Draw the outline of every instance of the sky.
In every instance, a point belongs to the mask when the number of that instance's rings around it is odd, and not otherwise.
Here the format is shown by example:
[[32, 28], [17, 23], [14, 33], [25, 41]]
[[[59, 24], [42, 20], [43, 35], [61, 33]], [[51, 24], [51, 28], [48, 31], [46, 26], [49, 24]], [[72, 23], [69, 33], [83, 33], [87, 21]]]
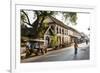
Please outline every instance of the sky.
[[70, 26], [76, 29], [81, 32], [83, 32], [88, 35], [89, 33], [88, 29], [90, 26], [90, 14], [84, 13], [77, 13], [77, 25], [72, 26], [71, 24]]
[[90, 14], [82, 13], [77, 13], [77, 17], [78, 17], [77, 21], [77, 25], [75, 26], [71, 26], [81, 32], [84, 32], [85, 34], [89, 34], [88, 28], [90, 27]]

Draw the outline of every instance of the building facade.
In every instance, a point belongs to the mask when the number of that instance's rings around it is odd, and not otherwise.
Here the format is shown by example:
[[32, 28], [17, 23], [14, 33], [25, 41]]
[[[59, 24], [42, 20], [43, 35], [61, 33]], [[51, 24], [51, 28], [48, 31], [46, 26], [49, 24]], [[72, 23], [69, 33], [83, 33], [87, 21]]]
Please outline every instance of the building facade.
[[[48, 16], [44, 19], [43, 23], [48, 25], [48, 27], [43, 34], [43, 38], [35, 38], [35, 39], [44, 40], [44, 46], [49, 47], [53, 47], [51, 46], [52, 42], [52, 37], [54, 42], [53, 43], [54, 45], [56, 42], [56, 46], [59, 47], [65, 46], [69, 46], [73, 43], [74, 39], [79, 39], [80, 37], [80, 33], [76, 30], [64, 24], [64, 23], [57, 19], [51, 16]], [[22, 29], [21, 32], [22, 35], [24, 34], [24, 37], [28, 38], [26, 39], [28, 40], [32, 40], [33, 41], [34, 39], [34, 38], [32, 39], [32, 36], [36, 35], [32, 33], [34, 33], [32, 28], [28, 28], [27, 30], [25, 29], [26, 30]], [[30, 35], [31, 35], [31, 39], [28, 37]], [[21, 39], [23, 39], [23, 36], [22, 36], [21, 35]], [[29, 35], [27, 36], [26, 36], [27, 34]], [[30, 29], [30, 33], [29, 31]], [[26, 32], [26, 35], [25, 34]]]
[[79, 38], [80, 37], [80, 33], [74, 29], [66, 25], [60, 21], [53, 17], [47, 17], [45, 21], [44, 19], [44, 24], [45, 22], [49, 24], [49, 23], [53, 23], [51, 24], [50, 24], [48, 29], [47, 30], [44, 35], [44, 41], [45, 39], [44, 45], [47, 45], [45, 46], [50, 47], [51, 41], [51, 37], [52, 37], [50, 33], [50, 29], [54, 28], [53, 29], [53, 32], [56, 34], [57, 38], [57, 46], [61, 46], [60, 47], [64, 45], [67, 46], [71, 45], [73, 42], [75, 38]]

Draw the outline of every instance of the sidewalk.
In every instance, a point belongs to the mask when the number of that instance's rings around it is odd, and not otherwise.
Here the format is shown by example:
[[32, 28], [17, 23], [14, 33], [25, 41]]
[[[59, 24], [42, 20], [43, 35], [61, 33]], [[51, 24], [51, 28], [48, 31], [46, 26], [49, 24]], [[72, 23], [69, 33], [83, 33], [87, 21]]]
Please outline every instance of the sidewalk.
[[[55, 50], [48, 50], [48, 52], [43, 55], [35, 56], [34, 55], [36, 54], [33, 53], [31, 57], [24, 59], [23, 58], [22, 63], [25, 59], [25, 61], [32, 59], [37, 59], [49, 54], [54, 53], [65, 51], [67, 49], [73, 49], [74, 48], [73, 44], [72, 46], [68, 47]], [[86, 43], [80, 43], [82, 44], [78, 44], [79, 48], [84, 47], [82, 46], [87, 46]], [[49, 49], [50, 49], [50, 48], [49, 47]], [[52, 48], [51, 47], [51, 49], [52, 49]]]
[[[55, 54], [58, 54], [58, 55], [59, 58], [60, 57], [59, 54], [61, 54], [62, 52], [62, 55], [65, 54], [67, 55], [63, 57], [71, 57], [69, 58], [73, 57], [73, 53], [74, 49], [72, 48], [74, 48], [73, 44], [72, 46], [63, 48], [56, 50], [48, 51], [46, 54], [38, 56], [31, 57], [21, 60], [21, 63], [26, 63], [32, 61], [37, 61], [38, 59], [48, 58], [49, 60], [49, 58], [54, 56], [54, 53]], [[80, 54], [83, 54], [84, 50], [83, 52], [84, 48], [82, 47], [86, 47], [89, 46], [85, 44], [87, 43], [81, 43], [83, 44], [78, 44], [79, 48], [79, 50], [77, 50], [82, 52], [77, 53], [80, 55], [77, 57], [81, 58], [79, 57], [83, 55]], [[66, 53], [63, 53], [64, 51]], [[55, 55], [56, 57], [57, 55]], [[54, 59], [55, 59], [55, 58], [54, 57]], [[47, 59], [45, 59], [45, 60], [46, 60]]]

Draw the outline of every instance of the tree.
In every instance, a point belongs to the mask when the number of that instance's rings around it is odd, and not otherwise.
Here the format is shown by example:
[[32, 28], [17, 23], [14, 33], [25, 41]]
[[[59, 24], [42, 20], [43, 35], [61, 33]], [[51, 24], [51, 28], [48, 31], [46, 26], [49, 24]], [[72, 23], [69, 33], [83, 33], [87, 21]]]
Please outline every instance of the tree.
[[30, 23], [30, 20], [28, 14], [24, 11], [29, 11], [27, 10], [21, 10], [21, 14], [22, 12], [21, 16], [21, 20], [25, 23], [33, 27], [34, 28], [41, 27], [46, 16], [53, 16], [59, 14], [57, 13], [62, 13], [62, 14], [65, 19], [65, 20], [69, 17], [70, 18], [70, 22], [74, 23], [75, 25], [76, 23], [77, 17], [77, 13], [75, 12], [64, 12], [50, 11], [41, 11], [31, 10], [34, 14], [34, 16], [32, 17], [36, 18], [36, 21], [32, 23]]
[[75, 12], [61, 12], [66, 22], [67, 18], [69, 18], [70, 22], [75, 25], [78, 23], [76, 23], [77, 17], [77, 13]]
[[[24, 26], [24, 24], [26, 24], [30, 26], [31, 27], [32, 27], [34, 34], [38, 34], [37, 35], [39, 34], [39, 36], [43, 36], [41, 35], [45, 32], [43, 31], [48, 27], [45, 27], [45, 24], [43, 22], [47, 16], [54, 16], [58, 14], [59, 13], [61, 13], [65, 19], [65, 20], [69, 17], [70, 18], [70, 22], [74, 23], [75, 25], [76, 23], [77, 17], [77, 13], [73, 12], [64, 12], [50, 11], [44, 11], [30, 10], [21, 10], [20, 12], [21, 16], [21, 20]], [[30, 19], [29, 17], [30, 17], [27, 12], [30, 11], [33, 13], [33, 17], [35, 21], [34, 20], [31, 24]]]

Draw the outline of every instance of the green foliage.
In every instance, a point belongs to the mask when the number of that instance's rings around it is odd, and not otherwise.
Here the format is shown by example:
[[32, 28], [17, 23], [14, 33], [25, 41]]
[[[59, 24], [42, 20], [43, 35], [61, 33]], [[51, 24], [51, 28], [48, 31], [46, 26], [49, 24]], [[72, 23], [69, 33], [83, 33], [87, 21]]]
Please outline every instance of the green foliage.
[[66, 21], [68, 17], [70, 18], [70, 22], [75, 25], [76, 24], [78, 23], [76, 23], [77, 17], [77, 13], [75, 12], [61, 12], [65, 19]]
[[58, 43], [57, 39], [57, 35], [53, 35], [52, 37], [51, 35], [51, 47], [54, 48], [56, 47]]
[[77, 17], [77, 13], [73, 12], [71, 12], [69, 13], [70, 17], [70, 21], [75, 24], [76, 24]]
[[41, 27], [39, 29], [38, 27], [37, 33], [37, 37], [42, 38], [44, 37], [44, 33], [45, 33], [48, 27], [48, 24], [47, 23], [43, 23]]

